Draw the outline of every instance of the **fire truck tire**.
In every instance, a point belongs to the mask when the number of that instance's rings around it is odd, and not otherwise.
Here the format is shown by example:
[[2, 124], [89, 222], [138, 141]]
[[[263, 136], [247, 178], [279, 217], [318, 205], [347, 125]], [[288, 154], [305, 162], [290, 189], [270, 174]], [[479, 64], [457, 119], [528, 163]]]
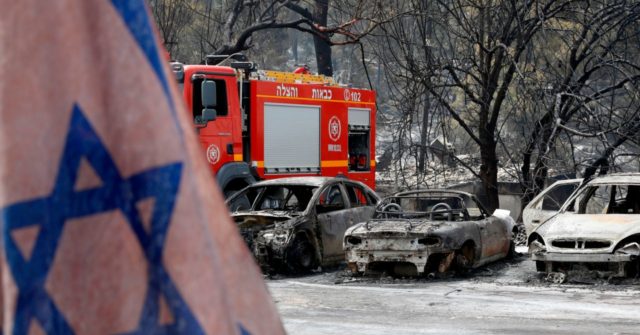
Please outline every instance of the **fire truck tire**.
[[256, 182], [256, 180], [252, 174], [247, 163], [243, 162], [226, 163], [218, 172], [216, 176], [218, 184], [221, 187], [226, 198], [246, 186]]
[[241, 188], [234, 188], [230, 189], [227, 189], [223, 190], [223, 192], [225, 199], [227, 199], [229, 198], [237, 192], [240, 191]]
[[[241, 210], [247, 210], [251, 209], [251, 203], [245, 194], [244, 196], [243, 196], [239, 197], [234, 200], [227, 205], [229, 205], [229, 209], [232, 213], [233, 212]], [[233, 190], [230, 192], [225, 191], [224, 193], [225, 199], [229, 199], [232, 195], [236, 193], [238, 190]]]

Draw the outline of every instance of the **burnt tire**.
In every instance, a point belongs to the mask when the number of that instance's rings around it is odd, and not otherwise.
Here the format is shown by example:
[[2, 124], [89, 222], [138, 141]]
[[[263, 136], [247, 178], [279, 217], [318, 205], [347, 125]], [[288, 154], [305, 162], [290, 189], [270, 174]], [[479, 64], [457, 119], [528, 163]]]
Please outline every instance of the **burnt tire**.
[[[626, 278], [640, 278], [640, 257], [634, 257], [636, 258], [624, 264], [624, 273]], [[640, 240], [627, 240], [629, 239], [619, 242], [619, 246], [621, 245], [623, 246], [632, 242], [639, 243], [640, 245]], [[618, 253], [621, 248], [617, 247], [614, 251], [614, 254]]]
[[456, 251], [455, 264], [455, 271], [457, 275], [464, 275], [468, 273], [472, 268], [473, 264], [475, 261], [475, 248], [473, 244], [469, 243], [463, 245], [460, 249]]
[[515, 257], [519, 255], [516, 252], [516, 242], [513, 240], [510, 241], [510, 242], [508, 251], [506, 257], [508, 259], [512, 259], [517, 258]]
[[316, 269], [318, 266], [315, 249], [311, 243], [305, 238], [298, 237], [294, 241], [288, 249], [286, 255], [286, 263], [285, 265], [288, 272], [294, 274], [301, 274], [308, 273], [312, 270]]
[[516, 244], [512, 242], [511, 241], [509, 251], [507, 255], [507, 256], [509, 259], [513, 259], [517, 257], [519, 255], [516, 251]]
[[640, 278], [640, 259], [636, 259], [627, 263], [625, 266], [625, 271], [626, 277], [631, 278]]
[[512, 234], [512, 241], [514, 242], [515, 246], [526, 246], [527, 244], [527, 238], [526, 231], [524, 225], [520, 223], [514, 226]]

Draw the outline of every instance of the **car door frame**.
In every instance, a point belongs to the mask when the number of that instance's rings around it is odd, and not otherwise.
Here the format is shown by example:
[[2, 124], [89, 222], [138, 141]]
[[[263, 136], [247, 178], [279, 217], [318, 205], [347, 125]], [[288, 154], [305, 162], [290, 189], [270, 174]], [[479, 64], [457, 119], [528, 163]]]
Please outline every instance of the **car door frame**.
[[[370, 192], [368, 188], [361, 184], [354, 182], [346, 181], [342, 183], [353, 214], [353, 219], [347, 227], [347, 229], [353, 225], [359, 223], [366, 221], [372, 218], [376, 207], [380, 200], [374, 193]], [[369, 203], [371, 199], [376, 200], [370, 204], [366, 205], [360, 205], [353, 207], [349, 198], [349, 192], [348, 187], [352, 187], [361, 191]]]
[[[342, 182], [337, 182], [326, 185], [318, 191], [318, 196], [314, 201], [314, 210], [316, 215], [317, 225], [317, 233], [318, 239], [322, 246], [322, 263], [326, 264], [345, 259], [342, 247], [345, 232], [348, 227], [354, 224], [354, 219], [349, 199], [344, 186]], [[345, 206], [341, 209], [327, 212], [318, 213], [317, 209], [322, 193], [334, 186], [338, 186]]]
[[552, 210], [546, 210], [542, 209], [544, 198], [554, 190], [560, 187], [568, 185], [575, 185], [574, 191], [568, 195], [562, 204], [560, 204], [560, 208], [562, 208], [564, 204], [575, 193], [582, 181], [582, 179], [568, 179], [557, 181], [546, 188], [529, 202], [522, 212], [522, 220], [527, 236], [528, 236], [543, 223], [559, 212], [559, 209], [554, 211]]
[[471, 199], [481, 211], [483, 215], [483, 219], [476, 221], [480, 237], [479, 245], [476, 250], [480, 251], [480, 256], [475, 258], [476, 265], [480, 265], [505, 256], [509, 252], [510, 235], [509, 237], [510, 232], [503, 220], [493, 215], [490, 215], [486, 209], [476, 197], [471, 197]]

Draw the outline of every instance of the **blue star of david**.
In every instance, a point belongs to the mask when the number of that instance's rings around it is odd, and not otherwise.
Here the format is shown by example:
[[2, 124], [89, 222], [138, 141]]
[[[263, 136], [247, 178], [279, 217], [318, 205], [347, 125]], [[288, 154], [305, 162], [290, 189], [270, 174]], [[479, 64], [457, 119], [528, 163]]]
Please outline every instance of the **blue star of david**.
[[[166, 270], [162, 258], [165, 241], [182, 173], [182, 163], [175, 163], [149, 169], [125, 178], [121, 176], [111, 156], [77, 105], [73, 109], [70, 125], [53, 192], [46, 196], [13, 204], [1, 210], [0, 218], [3, 222], [3, 235], [8, 263], [18, 289], [13, 334], [26, 334], [33, 319], [37, 320], [45, 332], [51, 334], [74, 334], [73, 330], [44, 287], [51, 269], [60, 240], [67, 220], [88, 216], [112, 210], [121, 210], [137, 238], [148, 262], [148, 286], [138, 327], [132, 334], [165, 334], [169, 333], [202, 334], [202, 329]], [[39, 226], [39, 232], [29, 260], [24, 258], [11, 234], [15, 229]], [[100, 187], [84, 190], [74, 190], [82, 157], [88, 161], [102, 181]], [[148, 198], [155, 198], [155, 207], [152, 214], [150, 232], [145, 230], [135, 203]], [[160, 326], [160, 299], [163, 295], [173, 316], [174, 323]]]

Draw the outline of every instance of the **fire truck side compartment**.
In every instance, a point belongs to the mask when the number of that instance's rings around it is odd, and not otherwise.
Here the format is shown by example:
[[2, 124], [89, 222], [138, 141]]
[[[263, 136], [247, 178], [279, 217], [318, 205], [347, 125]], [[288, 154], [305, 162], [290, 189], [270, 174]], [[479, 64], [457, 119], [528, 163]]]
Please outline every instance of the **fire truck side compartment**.
[[264, 108], [264, 165], [267, 173], [303, 173], [320, 172], [320, 106], [265, 103]]

